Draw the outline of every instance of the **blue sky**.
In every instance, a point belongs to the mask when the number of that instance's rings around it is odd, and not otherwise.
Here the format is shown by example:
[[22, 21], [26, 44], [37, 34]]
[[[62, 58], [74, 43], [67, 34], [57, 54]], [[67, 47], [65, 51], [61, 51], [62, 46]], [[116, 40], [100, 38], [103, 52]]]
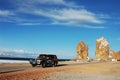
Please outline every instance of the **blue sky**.
[[76, 48], [77, 44], [81, 41], [84, 41], [89, 47], [89, 57], [94, 58], [95, 58], [95, 54], [96, 40], [97, 39], [103, 36], [104, 37], [109, 41], [110, 49], [112, 50], [119, 51], [120, 49], [120, 9], [119, 0], [89, 0], [0, 0], [0, 54], [15, 56], [26, 57], [36, 57], [38, 54], [43, 53], [47, 53], [54, 54], [58, 55], [59, 58], [76, 58]]

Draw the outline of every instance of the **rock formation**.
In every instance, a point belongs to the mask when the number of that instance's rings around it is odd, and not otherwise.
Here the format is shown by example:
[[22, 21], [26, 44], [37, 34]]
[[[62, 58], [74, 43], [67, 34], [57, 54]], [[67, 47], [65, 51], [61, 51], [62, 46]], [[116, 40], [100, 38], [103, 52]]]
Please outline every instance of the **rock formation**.
[[107, 60], [109, 57], [109, 44], [107, 40], [103, 37], [102, 37], [96, 40], [96, 49], [95, 54], [97, 59], [100, 60]]
[[109, 52], [109, 59], [115, 59], [115, 51], [111, 50]]
[[88, 56], [88, 46], [82, 41], [80, 42], [79, 42], [76, 49], [77, 55], [77, 59], [84, 60], [86, 60]]
[[120, 60], [120, 51], [116, 52], [112, 50], [110, 50], [109, 55], [110, 60], [111, 59]]
[[119, 60], [120, 60], [120, 51], [116, 52], [116, 59]]

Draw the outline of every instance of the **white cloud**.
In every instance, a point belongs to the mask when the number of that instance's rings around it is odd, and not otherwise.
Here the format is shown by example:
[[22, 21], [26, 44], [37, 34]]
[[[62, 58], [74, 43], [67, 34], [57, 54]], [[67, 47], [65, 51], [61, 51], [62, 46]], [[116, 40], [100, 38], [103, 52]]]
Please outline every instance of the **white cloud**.
[[34, 57], [39, 54], [36, 53], [27, 51], [26, 51], [22, 49], [12, 49], [14, 50], [6, 49], [0, 49], [0, 56], [7, 56], [11, 57], [9, 56], [14, 57]]
[[95, 26], [87, 25], [83, 25], [84, 28], [88, 28], [95, 29], [102, 29], [106, 27], [102, 26]]
[[[58, 24], [73, 25], [75, 26], [78, 25], [76, 26], [81, 25], [85, 25], [85, 26], [82, 27], [85, 27], [86, 26], [87, 29], [88, 25], [87, 27], [86, 24], [92, 24], [90, 23], [96, 24], [100, 24], [104, 22], [105, 21], [103, 21], [99, 19], [99, 15], [97, 15], [91, 12], [84, 9], [62, 9], [60, 10], [51, 10], [53, 11], [49, 10], [45, 11], [47, 10], [35, 10], [34, 12], [35, 14], [44, 16], [49, 18], [53, 20], [53, 23], [51, 24]], [[104, 27], [100, 27], [98, 28], [102, 28]], [[93, 27], [96, 28], [98, 27]], [[90, 28], [90, 26], [88, 27]]]
[[69, 26], [70, 25], [76, 27], [81, 27], [93, 29], [103, 29], [107, 27], [103, 26], [95, 26], [84, 24], [77, 23], [73, 21], [72, 23], [72, 21], [67, 23], [68, 22], [60, 22], [56, 21], [51, 24], [56, 25], [58, 25], [56, 24]]
[[[62, 0], [28, 0], [30, 1], [26, 0], [23, 0], [23, 4], [21, 4], [21, 6], [28, 7], [32, 6], [36, 6], [36, 4], [40, 4], [53, 5], [62, 5], [70, 7], [77, 7], [79, 6], [74, 3], [74, 2]], [[18, 4], [18, 1], [17, 2]]]
[[29, 26], [32, 25], [30, 26], [35, 25], [40, 25], [42, 23], [36, 23], [30, 22], [32, 23], [28, 22], [30, 23], [20, 23], [19, 25]]
[[[63, 5], [68, 7], [81, 7], [75, 4], [74, 2], [70, 2], [70, 1], [69, 2], [66, 2], [65, 0], [40, 0], [39, 2], [41, 3], [44, 3], [44, 4], [52, 4], [52, 5], [55, 4], [55, 5]], [[82, 7], [82, 6], [81, 6]]]
[[47, 4], [45, 3], [50, 4], [63, 4], [67, 3], [63, 0], [39, 0], [40, 3]]
[[59, 7], [57, 6], [61, 7], [59, 6], [66, 7], [70, 7], [75, 8], [79, 7], [79, 8], [84, 6], [80, 6], [75, 3], [72, 1], [58, 0], [28, 0], [30, 1], [26, 0], [21, 0], [23, 1], [19, 0], [15, 0], [11, 3], [13, 3], [13, 5], [15, 5], [17, 9], [17, 10], [21, 11], [19, 10], [23, 11], [27, 12], [27, 11], [31, 12], [31, 10], [45, 8], [49, 8], [53, 7], [56, 8], [56, 6]]
[[19, 50], [13, 50], [13, 52], [20, 53], [25, 53], [25, 51], [21, 49]]
[[7, 10], [0, 10], [0, 16], [4, 16], [2, 17], [6, 16], [13, 15], [13, 13]]
[[117, 38], [117, 40], [120, 40], [120, 38]]
[[4, 53], [5, 52], [10, 52], [21, 53], [25, 53], [27, 52], [21, 49], [11, 49], [13, 50], [9, 49], [0, 49], [0, 52]]
[[110, 19], [112, 17], [106, 14], [101, 14], [98, 16], [102, 19]]
[[[97, 14], [93, 12], [89, 11], [86, 9], [81, 8], [81, 4], [79, 7], [76, 3], [70, 1], [60, 0], [28, 0], [30, 1], [26, 0], [20, 1], [19, 0], [15, 0], [13, 4], [18, 6], [16, 10], [14, 12], [15, 16], [13, 16], [7, 19], [5, 19], [5, 21], [7, 20], [18, 23], [20, 25], [42, 25], [42, 23], [50, 24], [51, 25], [56, 24], [60, 25], [77, 26], [77, 27], [79, 26], [87, 28], [105, 28], [101, 26], [93, 26], [90, 24], [99, 24], [97, 25], [104, 23], [103, 19], [110, 17], [107, 15], [101, 14]], [[32, 20], [26, 17], [20, 17], [19, 16], [21, 13], [25, 14], [29, 14], [34, 16], [38, 16], [37, 21], [36, 23], [36, 19], [32, 19]], [[0, 15], [8, 15], [13, 14], [9, 11], [1, 11]], [[55, 7], [56, 4], [57, 6], [58, 4], [59, 8]], [[53, 6], [48, 6], [48, 5], [52, 5]], [[2, 18], [1, 22], [3, 20]], [[64, 8], [63, 6], [64, 4]], [[45, 20], [44, 18], [45, 16]], [[60, 7], [61, 6], [63, 7]]]

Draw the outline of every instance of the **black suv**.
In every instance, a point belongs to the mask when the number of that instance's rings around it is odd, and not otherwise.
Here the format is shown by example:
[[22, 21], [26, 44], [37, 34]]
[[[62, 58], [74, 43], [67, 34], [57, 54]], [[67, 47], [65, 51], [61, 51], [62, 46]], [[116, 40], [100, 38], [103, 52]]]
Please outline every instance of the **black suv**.
[[43, 69], [44, 68], [47, 66], [57, 66], [58, 62], [57, 56], [56, 55], [44, 54], [40, 54], [36, 59], [32, 59], [30, 60], [30, 64], [34, 67], [38, 65], [42, 65]]

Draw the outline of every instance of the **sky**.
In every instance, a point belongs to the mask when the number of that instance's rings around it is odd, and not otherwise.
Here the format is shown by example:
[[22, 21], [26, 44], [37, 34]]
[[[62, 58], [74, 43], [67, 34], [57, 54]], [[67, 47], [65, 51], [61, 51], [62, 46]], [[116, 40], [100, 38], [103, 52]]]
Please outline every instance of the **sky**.
[[118, 51], [120, 50], [120, 9], [120, 0], [0, 0], [0, 55], [14, 56], [17, 57], [35, 57], [43, 53], [51, 54], [55, 54], [60, 58], [65, 59], [67, 58], [72, 59], [76, 58], [76, 49], [77, 45], [80, 41], [84, 41], [88, 46], [89, 47], [89, 51], [88, 53], [90, 58], [95, 58], [95, 55], [96, 41], [98, 38], [103, 37], [107, 39], [111, 50]]

